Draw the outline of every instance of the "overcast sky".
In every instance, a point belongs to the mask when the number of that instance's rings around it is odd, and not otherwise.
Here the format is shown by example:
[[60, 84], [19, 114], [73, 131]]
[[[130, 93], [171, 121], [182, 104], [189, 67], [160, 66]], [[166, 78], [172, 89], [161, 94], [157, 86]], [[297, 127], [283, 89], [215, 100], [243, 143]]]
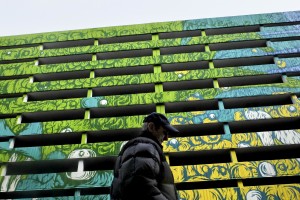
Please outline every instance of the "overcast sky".
[[291, 11], [300, 10], [300, 0], [180, 0], [153, 0], [149, 1], [137, 0], [0, 0], [0, 15], [1, 21], [0, 32], [0, 36], [58, 31], [91, 28], [144, 23], [206, 18], [252, 14]]

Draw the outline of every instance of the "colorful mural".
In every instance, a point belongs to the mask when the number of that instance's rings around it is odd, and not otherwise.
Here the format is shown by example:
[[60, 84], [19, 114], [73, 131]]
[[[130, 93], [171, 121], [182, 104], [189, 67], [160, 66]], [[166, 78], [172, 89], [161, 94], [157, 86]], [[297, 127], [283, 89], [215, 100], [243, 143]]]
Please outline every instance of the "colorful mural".
[[274, 198], [283, 199], [289, 198], [294, 199], [299, 199], [300, 195], [299, 194], [299, 184], [290, 184], [286, 185], [280, 185], [276, 186], [272, 185], [268, 186], [257, 186], [237, 188], [227, 188], [211, 189], [197, 190], [179, 191], [181, 200], [196, 199], [210, 199], [223, 200], [227, 199], [238, 200], [247, 200], [266, 199], [270, 199]]
[[[227, 151], [231, 161], [216, 161], [206, 163], [196, 156], [193, 164], [170, 164], [181, 200], [213, 199], [217, 200], [232, 199], [259, 200], [266, 199], [300, 199], [300, 186], [296, 180], [300, 174], [299, 146], [300, 140], [299, 112], [300, 108], [300, 39], [300, 11], [291, 12], [158, 23], [35, 34], [18, 36], [0, 37], [0, 196], [5, 195], [10, 199], [17, 197], [21, 199], [96, 199], [110, 200], [108, 192], [113, 177], [112, 168], [115, 157], [131, 135], [140, 128], [145, 114], [140, 110], [143, 108], [164, 113], [173, 125], [184, 131], [184, 135], [174, 137], [163, 143], [164, 152], [167, 156], [194, 154], [200, 153], [206, 155], [210, 152]], [[284, 149], [287, 153], [283, 156], [273, 155], [266, 159], [246, 158], [239, 160], [241, 155], [237, 156], [238, 151], [250, 152], [254, 150], [263, 153], [268, 147]], [[108, 52], [112, 54], [129, 51], [151, 49], [152, 55], [100, 60], [96, 54]], [[283, 94], [285, 99], [273, 102], [269, 101], [262, 106], [259, 102], [231, 108], [224, 106], [226, 100], [237, 101], [245, 97], [251, 97], [259, 99], [282, 98]], [[100, 39], [134, 35], [151, 34], [153, 39], [144, 41], [130, 41], [121, 43], [101, 44]], [[44, 43], [66, 41], [73, 41], [95, 39], [94, 45], [46, 49]], [[160, 39], [160, 32], [199, 30], [199, 36], [165, 39]], [[258, 122], [264, 126], [265, 121], [275, 120], [272, 124], [253, 132], [243, 128], [243, 124], [249, 122]], [[197, 47], [197, 50], [184, 52], [180, 51], [169, 54], [162, 54], [164, 48], [183, 47]], [[70, 61], [63, 56], [77, 56], [89, 54], [92, 60]], [[224, 131], [207, 128], [198, 133], [195, 127], [200, 125], [220, 126]], [[60, 191], [61, 195], [51, 197], [33, 191]], [[76, 96], [76, 89], [86, 89], [86, 96]], [[239, 128], [239, 132], [232, 131], [229, 123], [235, 123]], [[70, 114], [65, 118], [59, 115], [81, 111], [82, 116]], [[90, 76], [78, 78], [76, 72], [80, 73], [86, 71]], [[41, 59], [52, 59], [51, 64], [42, 64]], [[229, 34], [222, 33], [223, 28], [233, 28]], [[212, 45], [223, 45], [219, 50], [213, 51]], [[166, 71], [162, 67], [166, 64], [175, 64]], [[33, 197], [23, 196], [16, 192], [26, 192]], [[105, 70], [111, 70], [108, 76], [101, 76]], [[212, 29], [218, 30], [220, 34], [209, 34]], [[74, 188], [74, 195], [63, 192]], [[275, 126], [276, 120], [281, 120], [282, 126]], [[31, 99], [32, 95], [49, 98]], [[206, 106], [213, 101], [217, 106]], [[38, 81], [39, 76], [48, 77]], [[150, 65], [153, 71], [145, 70]], [[252, 29], [238, 29], [245, 26]], [[262, 180], [261, 184], [256, 186], [258, 180]], [[151, 83], [153, 89], [147, 89]], [[59, 74], [59, 78], [55, 77], [54, 73]], [[123, 110], [118, 114], [117, 109]], [[96, 192], [98, 188], [104, 190]], [[225, 82], [228, 86], [222, 87]], [[202, 106], [197, 107], [195, 102]]]

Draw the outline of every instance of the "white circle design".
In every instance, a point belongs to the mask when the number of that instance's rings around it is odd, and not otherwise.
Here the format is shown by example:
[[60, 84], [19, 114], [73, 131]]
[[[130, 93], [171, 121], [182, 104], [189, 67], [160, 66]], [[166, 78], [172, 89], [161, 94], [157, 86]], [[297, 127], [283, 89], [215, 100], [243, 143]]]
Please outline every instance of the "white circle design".
[[[96, 173], [96, 171], [78, 171], [76, 172], [67, 172], [66, 174], [69, 179], [76, 180], [88, 180], [92, 178]], [[71, 152], [68, 157], [69, 159], [72, 158], [83, 158], [96, 157], [96, 153], [93, 151], [89, 149], [78, 149]]]
[[257, 190], [250, 190], [246, 195], [246, 200], [261, 200], [262, 198], [261, 192]]
[[73, 132], [72, 131], [72, 129], [70, 128], [66, 128], [62, 130], [61, 133]]
[[100, 103], [102, 105], [107, 105], [108, 101], [106, 100], [101, 100]]
[[274, 166], [271, 164], [267, 162], [264, 162], [260, 163], [258, 167], [259, 169], [260, 174], [264, 177], [272, 177], [276, 176], [276, 172]]

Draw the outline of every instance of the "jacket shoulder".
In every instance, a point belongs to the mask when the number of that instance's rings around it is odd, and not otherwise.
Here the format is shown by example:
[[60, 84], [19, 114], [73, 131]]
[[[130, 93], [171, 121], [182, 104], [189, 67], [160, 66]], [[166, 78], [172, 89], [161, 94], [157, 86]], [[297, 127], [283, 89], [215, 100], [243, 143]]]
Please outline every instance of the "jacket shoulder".
[[123, 162], [128, 159], [132, 157], [137, 157], [152, 158], [159, 162], [163, 159], [162, 151], [159, 146], [156, 142], [150, 139], [142, 137], [138, 137], [134, 139], [129, 141], [122, 149], [120, 154], [121, 154], [123, 158]]

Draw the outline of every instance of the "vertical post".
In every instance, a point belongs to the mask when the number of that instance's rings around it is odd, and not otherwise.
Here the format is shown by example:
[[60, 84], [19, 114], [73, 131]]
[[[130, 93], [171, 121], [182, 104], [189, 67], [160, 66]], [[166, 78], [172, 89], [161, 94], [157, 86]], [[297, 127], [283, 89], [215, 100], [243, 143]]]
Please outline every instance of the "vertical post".
[[3, 165], [1, 165], [0, 168], [0, 173], [1, 171], [0, 176], [6, 176], [7, 169], [7, 165], [5, 164]]
[[[234, 163], [238, 163], [238, 161], [236, 153], [234, 149], [231, 149], [230, 152], [231, 161]], [[239, 188], [243, 187], [243, 183], [242, 180], [237, 180], [238, 187], [241, 187]]]
[[80, 200], [80, 189], [76, 189], [75, 192], [74, 196], [75, 198], [73, 199], [77, 200]]
[[28, 96], [29, 95], [25, 94], [23, 96], [23, 102], [27, 102], [28, 100]]
[[296, 95], [292, 95], [291, 97], [293, 104], [297, 104], [299, 100], [298, 99]]
[[224, 110], [225, 109], [224, 104], [221, 98], [220, 100], [219, 98], [218, 103], [219, 110]]
[[22, 120], [22, 115], [17, 115], [16, 123], [19, 124], [21, 124]]
[[34, 82], [34, 78], [35, 77], [31, 76], [29, 78], [29, 83], [33, 83]]
[[93, 54], [92, 59], [92, 61], [97, 61], [97, 55], [95, 54]]
[[99, 45], [99, 40], [97, 39], [94, 40], [94, 45], [97, 46]]
[[39, 60], [38, 59], [34, 61], [34, 63], [37, 67], [39, 64]]
[[[82, 133], [81, 142], [81, 144], [87, 144], [87, 133]], [[88, 109], [85, 110], [84, 119], [90, 119], [90, 110]]]
[[[156, 112], [160, 113], [165, 114], [165, 106], [162, 104], [157, 104], [156, 107]], [[156, 83], [155, 86], [155, 93], [163, 93], [163, 87], [162, 83]], [[154, 68], [154, 74], [158, 74], [162, 73], [161, 66], [162, 65], [155, 65]], [[160, 50], [158, 49], [153, 49], [153, 56], [160, 56]], [[152, 41], [156, 41], [159, 40], [159, 35], [157, 34], [153, 34], [152, 37]]]
[[90, 74], [89, 78], [95, 78], [95, 71], [93, 69], [91, 72], [90, 70]]
[[[93, 54], [92, 59], [92, 61], [97, 61], [97, 55], [95, 54]], [[96, 38], [94, 41], [94, 46], [98, 46], [99, 44], [99, 42]], [[90, 76], [90, 78], [91, 78], [91, 77]], [[93, 78], [94, 78], [94, 77], [93, 76]]]
[[[84, 161], [83, 160], [79, 160], [78, 163], [78, 167], [77, 172], [83, 172], [84, 170]], [[80, 191], [80, 189], [76, 189], [75, 192], [75, 194], [74, 195], [76, 200], [78, 199], [78, 200], [82, 199], [79, 197], [81, 196]]]

